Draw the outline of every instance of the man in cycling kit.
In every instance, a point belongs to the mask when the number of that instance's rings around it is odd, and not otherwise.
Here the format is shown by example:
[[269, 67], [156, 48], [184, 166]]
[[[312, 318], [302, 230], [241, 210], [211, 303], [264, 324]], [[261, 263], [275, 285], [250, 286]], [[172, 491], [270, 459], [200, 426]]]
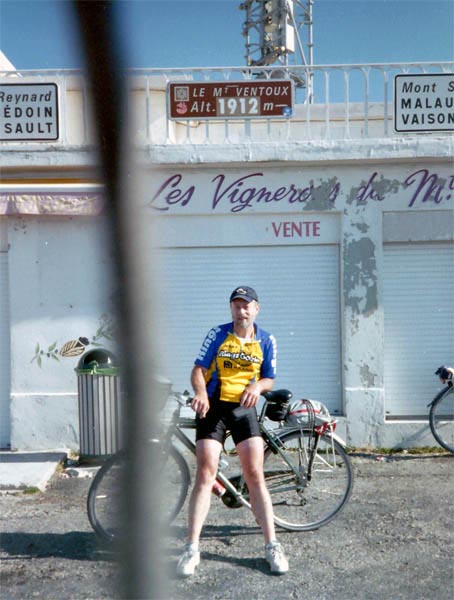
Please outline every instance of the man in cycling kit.
[[210, 507], [212, 487], [215, 481], [220, 454], [227, 430], [231, 432], [238, 453], [249, 492], [253, 512], [263, 532], [265, 543], [265, 557], [273, 573], [284, 573], [288, 571], [288, 563], [281, 546], [276, 540], [271, 499], [265, 483], [263, 468], [264, 449], [257, 418], [256, 406], [261, 394], [272, 389], [276, 372], [276, 343], [274, 337], [257, 326], [255, 320], [260, 308], [256, 292], [248, 286], [239, 286], [230, 295], [231, 322], [211, 329], [205, 338], [191, 373], [191, 381], [194, 391], [192, 407], [196, 414], [196, 446], [197, 468], [196, 478], [189, 505], [188, 530], [188, 542], [178, 563], [177, 572], [182, 576], [192, 575], [200, 562], [199, 541], [202, 528]]

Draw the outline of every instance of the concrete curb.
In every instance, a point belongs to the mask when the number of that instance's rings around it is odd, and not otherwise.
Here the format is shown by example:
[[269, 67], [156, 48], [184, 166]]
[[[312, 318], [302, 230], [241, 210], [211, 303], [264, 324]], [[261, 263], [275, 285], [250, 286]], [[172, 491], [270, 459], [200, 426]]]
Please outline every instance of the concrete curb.
[[12, 493], [34, 488], [44, 491], [59, 465], [65, 461], [67, 454], [65, 451], [49, 451], [45, 452], [0, 452], [0, 491]]

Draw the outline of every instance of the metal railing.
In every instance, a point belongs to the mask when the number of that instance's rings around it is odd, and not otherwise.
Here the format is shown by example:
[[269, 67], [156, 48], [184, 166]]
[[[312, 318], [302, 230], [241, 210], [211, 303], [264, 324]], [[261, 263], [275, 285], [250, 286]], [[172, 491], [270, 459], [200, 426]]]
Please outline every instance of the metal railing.
[[[356, 140], [401, 137], [393, 130], [393, 80], [397, 74], [425, 74], [454, 73], [454, 62], [402, 63], [383, 64], [325, 65], [306, 67], [245, 67], [165, 69], [132, 69], [128, 71], [132, 139], [139, 148], [153, 145], [226, 144], [295, 141]], [[222, 82], [285, 79], [292, 78], [295, 82], [295, 107], [291, 118], [286, 120], [272, 118], [231, 120], [227, 119], [180, 121], [168, 120], [166, 91], [168, 82]], [[95, 142], [90, 105], [90, 92], [82, 71], [49, 71], [0, 72], [0, 83], [28, 81], [55, 81], [59, 85], [60, 101], [61, 137], [57, 145], [68, 146], [89, 146]], [[314, 92], [314, 102], [309, 102], [307, 96], [308, 80]]]

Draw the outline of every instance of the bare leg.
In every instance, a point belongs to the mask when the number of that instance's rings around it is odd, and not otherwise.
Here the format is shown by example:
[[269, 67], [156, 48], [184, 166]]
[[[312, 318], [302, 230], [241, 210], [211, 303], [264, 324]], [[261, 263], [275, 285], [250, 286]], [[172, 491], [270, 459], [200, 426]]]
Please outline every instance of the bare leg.
[[215, 480], [222, 445], [217, 440], [199, 440], [196, 444], [197, 470], [195, 483], [191, 495], [189, 506], [188, 529], [188, 543], [199, 545], [198, 544], [202, 528], [209, 511], [211, 500], [211, 492], [213, 484]]
[[264, 458], [264, 449], [262, 437], [252, 437], [238, 444], [237, 449], [244, 475], [248, 488], [253, 512], [262, 530], [266, 544], [275, 540], [275, 532], [272, 503], [265, 481], [263, 468]]

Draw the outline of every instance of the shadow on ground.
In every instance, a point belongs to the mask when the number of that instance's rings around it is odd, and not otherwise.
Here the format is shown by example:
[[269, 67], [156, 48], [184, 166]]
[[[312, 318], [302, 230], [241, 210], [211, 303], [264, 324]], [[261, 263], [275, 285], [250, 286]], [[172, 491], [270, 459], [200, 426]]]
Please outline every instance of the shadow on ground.
[[0, 545], [1, 550], [8, 555], [1, 560], [20, 558], [49, 558], [53, 557], [61, 559], [94, 561], [105, 560], [112, 560], [114, 554], [107, 549], [100, 547], [94, 533], [75, 531], [61, 534], [55, 533], [34, 533], [18, 532], [1, 534]]

